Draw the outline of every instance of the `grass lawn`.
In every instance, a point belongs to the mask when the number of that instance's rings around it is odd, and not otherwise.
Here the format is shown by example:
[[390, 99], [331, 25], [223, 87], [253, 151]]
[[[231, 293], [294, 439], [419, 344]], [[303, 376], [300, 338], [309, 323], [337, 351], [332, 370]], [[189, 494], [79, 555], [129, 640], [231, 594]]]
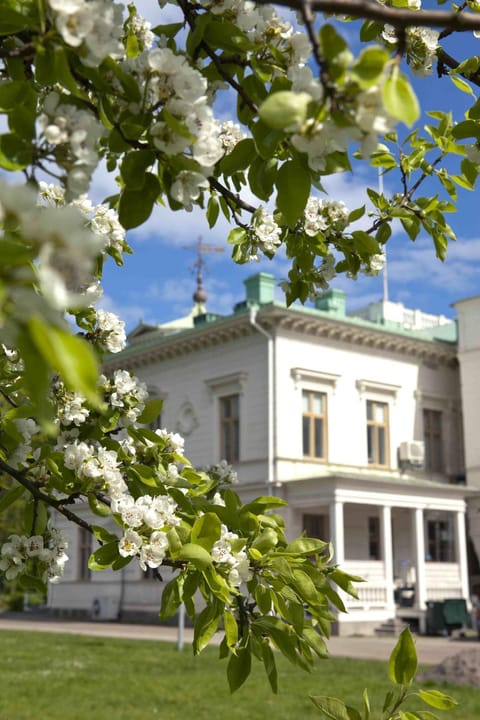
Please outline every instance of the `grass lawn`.
[[[197, 658], [193, 657], [189, 647], [179, 654], [172, 645], [160, 642], [99, 638], [20, 631], [0, 631], [0, 720], [155, 720], [212, 720], [227, 718], [231, 720], [308, 720], [321, 717], [309, 699], [308, 693], [336, 696], [360, 707], [362, 689], [368, 686], [372, 699], [382, 697], [388, 682], [385, 663], [334, 658], [318, 662], [313, 674], [306, 674], [279, 658], [280, 690], [278, 697], [272, 694], [261, 666], [256, 667], [251, 677], [240, 691], [231, 696], [227, 685], [224, 662], [217, 659], [218, 649], [208, 649]], [[454, 696], [461, 704], [457, 711], [437, 714], [451, 720], [478, 720], [480, 716], [480, 693], [478, 689], [445, 686], [441, 690]]]

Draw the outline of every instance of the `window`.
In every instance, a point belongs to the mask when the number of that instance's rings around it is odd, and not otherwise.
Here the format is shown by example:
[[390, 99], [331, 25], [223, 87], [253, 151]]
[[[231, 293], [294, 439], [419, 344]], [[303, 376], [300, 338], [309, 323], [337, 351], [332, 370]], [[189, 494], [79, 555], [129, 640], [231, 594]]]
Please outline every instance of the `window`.
[[302, 519], [303, 521], [303, 529], [306, 533], [308, 537], [319, 539], [325, 541], [327, 540], [327, 516], [314, 514], [304, 514]]
[[79, 564], [78, 569], [78, 576], [80, 581], [88, 581], [91, 577], [91, 572], [88, 566], [88, 561], [92, 551], [92, 536], [90, 532], [84, 528], [80, 527], [78, 530], [78, 539], [79, 545], [78, 560]]
[[368, 539], [369, 555], [369, 559], [374, 560], [381, 560], [380, 545], [380, 522], [378, 516], [373, 516], [368, 518]]
[[453, 532], [452, 523], [447, 519], [443, 520], [427, 520], [427, 559], [436, 562], [454, 562], [454, 553]]
[[424, 409], [423, 414], [425, 453], [425, 465], [426, 469], [435, 472], [439, 472], [443, 470], [442, 435], [442, 415], [441, 411], [428, 409]]
[[326, 394], [307, 390], [302, 390], [302, 423], [303, 445], [303, 456], [321, 459], [326, 459], [326, 431], [327, 409], [327, 398]]
[[220, 457], [230, 463], [238, 462], [239, 458], [239, 394], [235, 394], [219, 398], [220, 410]]
[[367, 400], [367, 435], [368, 463], [377, 466], [388, 466], [389, 449], [388, 430], [388, 403]]

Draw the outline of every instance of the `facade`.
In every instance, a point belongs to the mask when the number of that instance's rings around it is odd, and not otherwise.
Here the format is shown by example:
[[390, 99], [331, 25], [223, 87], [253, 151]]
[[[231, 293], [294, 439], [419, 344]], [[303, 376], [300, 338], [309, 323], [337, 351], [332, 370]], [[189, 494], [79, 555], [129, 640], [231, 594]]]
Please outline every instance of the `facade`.
[[[315, 308], [287, 307], [274, 301], [274, 277], [261, 272], [245, 281], [246, 297], [229, 316], [209, 315], [203, 307], [180, 321], [163, 326], [140, 326], [130, 335], [128, 348], [106, 362], [106, 373], [122, 366], [146, 382], [151, 393], [165, 400], [160, 424], [185, 436], [186, 455], [198, 467], [226, 459], [238, 470], [238, 490], [245, 501], [266, 493], [287, 499], [286, 524], [291, 537], [303, 531], [333, 542], [334, 558], [344, 570], [365, 579], [357, 599], [345, 597], [348, 614], [338, 616], [338, 633], [372, 630], [397, 617], [414, 620], [424, 629], [427, 601], [470, 597], [466, 526], [467, 506], [476, 509], [480, 495], [480, 446], [465, 450], [480, 402], [474, 367], [480, 367], [480, 332], [472, 322], [473, 331], [457, 347], [455, 322], [407, 310], [396, 303], [377, 303], [354, 316], [345, 314], [345, 295], [333, 289], [317, 299]], [[160, 587], [132, 563], [120, 573], [102, 572], [89, 575], [84, 561], [90, 549], [81, 531], [71, 527], [70, 555], [78, 559], [67, 566], [63, 582], [52, 588], [49, 604], [54, 610], [92, 611], [103, 617], [121, 612], [123, 617], [158, 609]], [[472, 310], [467, 301], [458, 305], [460, 332]], [[473, 543], [480, 545], [480, 520], [470, 523]], [[466, 423], [463, 431], [462, 404], [467, 403]]]

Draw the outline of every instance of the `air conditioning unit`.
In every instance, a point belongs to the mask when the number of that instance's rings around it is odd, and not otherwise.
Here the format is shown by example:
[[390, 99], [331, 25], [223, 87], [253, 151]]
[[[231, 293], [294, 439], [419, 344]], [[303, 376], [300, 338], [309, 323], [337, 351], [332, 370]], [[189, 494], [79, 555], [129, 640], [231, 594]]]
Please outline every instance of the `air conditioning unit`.
[[100, 597], [95, 597], [92, 603], [91, 614], [92, 620], [101, 621], [109, 621], [118, 619], [119, 611], [119, 603], [118, 598], [107, 596], [98, 596]]
[[399, 459], [401, 463], [407, 463], [416, 467], [423, 467], [425, 458], [425, 446], [423, 441], [405, 441], [400, 443], [399, 450]]

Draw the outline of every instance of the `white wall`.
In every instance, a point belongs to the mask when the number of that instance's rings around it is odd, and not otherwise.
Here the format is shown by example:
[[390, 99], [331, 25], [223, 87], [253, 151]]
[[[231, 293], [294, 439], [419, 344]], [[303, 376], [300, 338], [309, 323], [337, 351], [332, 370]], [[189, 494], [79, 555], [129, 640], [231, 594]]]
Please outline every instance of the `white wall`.
[[[305, 463], [302, 457], [301, 396], [302, 387], [326, 393], [328, 398], [328, 463], [338, 465], [367, 466], [366, 399], [378, 400], [389, 404], [390, 450], [390, 468], [397, 468], [397, 449], [401, 441], [423, 439], [422, 407], [439, 407], [445, 415], [446, 436], [449, 446], [450, 468], [452, 472], [462, 467], [459, 438], [459, 415], [450, 411], [459, 401], [458, 376], [456, 369], [425, 365], [418, 358], [398, 355], [320, 338], [300, 336], [290, 333], [278, 338], [276, 351], [277, 385], [276, 402], [277, 406], [276, 425], [277, 450], [280, 457], [300, 460]], [[322, 463], [309, 461], [307, 466], [296, 465], [295, 473], [305, 476], [320, 472]], [[320, 373], [318, 380], [306, 378], [296, 384], [292, 374], [294, 368]], [[279, 470], [288, 474], [292, 472], [291, 464], [283, 467], [280, 463]], [[366, 381], [362, 391], [360, 381]]]
[[263, 335], [255, 335], [228, 342], [218, 347], [213, 347], [136, 369], [135, 374], [149, 385], [158, 388], [161, 394], [166, 393], [161, 425], [171, 431], [176, 429], [182, 405], [188, 401], [192, 405], [198, 424], [191, 434], [185, 436], [185, 454], [197, 467], [221, 460], [219, 450], [218, 395], [231, 393], [228, 388], [235, 385], [225, 385], [226, 390], [212, 391], [206, 381], [241, 374], [245, 376], [240, 396], [240, 464], [242, 470], [238, 477], [244, 484], [266, 479], [267, 422], [267, 343]]

